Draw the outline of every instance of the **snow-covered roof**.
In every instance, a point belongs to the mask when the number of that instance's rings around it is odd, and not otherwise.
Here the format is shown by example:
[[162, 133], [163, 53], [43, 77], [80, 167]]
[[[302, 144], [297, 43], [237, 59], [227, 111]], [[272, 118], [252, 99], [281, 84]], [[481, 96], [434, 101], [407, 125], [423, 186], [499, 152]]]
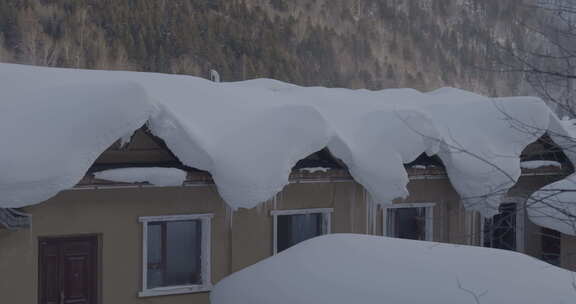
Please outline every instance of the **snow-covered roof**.
[[[0, 150], [0, 207], [19, 207], [42, 202], [60, 191], [74, 186], [97, 157], [116, 140], [130, 134], [146, 123], [153, 134], [161, 138], [183, 164], [210, 172], [223, 199], [234, 208], [250, 208], [271, 198], [286, 185], [292, 168], [297, 161], [326, 147], [346, 164], [353, 177], [367, 189], [378, 202], [385, 203], [407, 195], [406, 185], [409, 180], [403, 164], [411, 162], [423, 153], [439, 155], [455, 188], [469, 207], [489, 215], [494, 214], [500, 201], [493, 193], [503, 193], [517, 181], [521, 173], [519, 156], [523, 149], [543, 134], [554, 116], [540, 99], [532, 97], [490, 98], [457, 89], [447, 88], [425, 93], [410, 89], [392, 89], [376, 91], [315, 87], [303, 87], [268, 79], [260, 79], [231, 83], [215, 83], [197, 77], [148, 73], [62, 69], [6, 64], [0, 64], [0, 140], [5, 148]], [[529, 125], [534, 129], [527, 133], [523, 125]]]
[[334, 234], [308, 240], [225, 278], [216, 285], [210, 295], [211, 304], [270, 304], [315, 303], [346, 304], [399, 303], [422, 304], [434, 303], [451, 304], [475, 303], [490, 304], [513, 303], [533, 304], [548, 303], [572, 303], [576, 297], [576, 290], [573, 286], [576, 273], [552, 266], [531, 257], [516, 252], [487, 248], [425, 242], [364, 235]]
[[[533, 193], [526, 203], [529, 219], [538, 225], [559, 231], [563, 233], [576, 236], [576, 174], [572, 174], [564, 179], [546, 186]], [[576, 168], [576, 120], [561, 120], [555, 119], [551, 120], [548, 133], [553, 140], [562, 148], [564, 153]]]
[[573, 174], [564, 179], [546, 186], [534, 193], [527, 202], [527, 209], [529, 217], [533, 222], [541, 226], [556, 230], [563, 233], [576, 236], [576, 174]]

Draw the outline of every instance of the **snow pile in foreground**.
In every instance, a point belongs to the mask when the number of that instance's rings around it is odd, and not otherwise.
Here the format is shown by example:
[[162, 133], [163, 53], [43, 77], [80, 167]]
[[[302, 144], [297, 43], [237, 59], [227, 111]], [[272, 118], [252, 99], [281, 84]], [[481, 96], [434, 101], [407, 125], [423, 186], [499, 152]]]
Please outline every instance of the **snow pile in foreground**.
[[528, 256], [514, 252], [477, 247], [442, 244], [363, 235], [347, 235], [342, 234], [318, 237], [299, 244], [285, 251], [229, 276], [216, 285], [210, 296], [212, 304], [346, 304], [399, 303], [422, 304], [453, 304], [474, 303], [491, 304], [514, 303], [531, 304], [554, 303], [573, 303], [576, 296], [576, 290], [573, 286], [575, 273], [552, 266]]
[[[186, 165], [210, 172], [223, 199], [233, 208], [250, 208], [271, 198], [288, 184], [289, 173], [297, 161], [326, 147], [346, 164], [352, 176], [370, 192], [377, 202], [386, 204], [397, 198], [407, 196], [408, 176], [403, 164], [413, 162], [421, 153], [438, 154], [444, 163], [452, 183], [470, 208], [492, 215], [500, 201], [494, 193], [504, 193], [521, 175], [519, 155], [524, 148], [539, 137], [549, 125], [549, 110], [540, 99], [528, 97], [508, 98], [489, 98], [460, 90], [447, 88], [425, 93], [410, 89], [394, 89], [378, 91], [301, 87], [269, 79], [262, 79], [233, 83], [215, 83], [196, 77], [147, 73], [60, 69], [4, 64], [0, 64], [0, 131], [0, 139], [9, 150], [0, 150], [0, 207], [14, 207], [38, 203], [77, 182], [98, 154], [114, 141], [128, 134], [146, 121], [152, 133], [164, 140], [172, 152]], [[525, 132], [513, 124], [529, 124], [537, 131]]]
[[179, 186], [183, 184], [187, 176], [187, 172], [174, 168], [167, 168], [154, 167], [150, 168], [127, 168], [107, 170], [94, 173], [94, 178], [105, 180], [118, 182], [135, 183], [147, 182], [153, 185], [166, 187], [169, 186]]
[[556, 230], [565, 234], [576, 236], [576, 173], [562, 180], [551, 184], [550, 184], [535, 192], [527, 202], [527, 209], [529, 217], [533, 222], [541, 226]]

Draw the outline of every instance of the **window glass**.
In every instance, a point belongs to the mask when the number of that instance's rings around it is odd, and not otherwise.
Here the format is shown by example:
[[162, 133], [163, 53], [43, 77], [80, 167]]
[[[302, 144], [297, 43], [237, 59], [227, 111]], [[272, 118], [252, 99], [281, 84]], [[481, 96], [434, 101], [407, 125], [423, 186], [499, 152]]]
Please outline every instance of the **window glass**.
[[148, 287], [151, 288], [159, 286], [162, 286], [162, 268], [163, 270], [162, 261], [162, 225], [159, 223], [152, 223], [148, 225], [148, 240], [147, 238], [148, 246], [147, 250], [148, 260], [148, 268], [147, 273]]
[[148, 288], [171, 286], [180, 286], [201, 284], [201, 220], [189, 220], [185, 221], [156, 222], [148, 224]]
[[542, 233], [541, 247], [542, 245], [542, 260], [549, 263], [553, 265], [560, 266], [561, 246], [561, 235], [558, 231], [546, 228], [542, 228], [541, 235]]
[[419, 240], [426, 240], [426, 208], [396, 208], [388, 210], [388, 223], [389, 235], [394, 237], [406, 239]]
[[512, 250], [516, 250], [517, 246], [516, 234], [517, 230], [516, 225], [517, 207], [517, 203], [507, 203], [505, 204], [501, 204], [499, 209], [500, 213], [489, 219], [485, 219], [484, 226], [484, 247]]
[[277, 218], [277, 252], [280, 252], [296, 244], [311, 238], [324, 234], [323, 223], [323, 213], [313, 213], [311, 214], [279, 215]]

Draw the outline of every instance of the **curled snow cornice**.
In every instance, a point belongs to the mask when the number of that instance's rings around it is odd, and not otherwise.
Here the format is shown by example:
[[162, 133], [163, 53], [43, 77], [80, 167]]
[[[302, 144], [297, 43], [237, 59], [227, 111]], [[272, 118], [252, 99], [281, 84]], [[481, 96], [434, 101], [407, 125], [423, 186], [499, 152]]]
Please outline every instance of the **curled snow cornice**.
[[[0, 150], [0, 169], [0, 189], [0, 207], [13, 207], [38, 203], [79, 181], [90, 165], [111, 143], [147, 122], [151, 132], [164, 140], [173, 153], [186, 165], [210, 171], [222, 197], [233, 208], [250, 208], [271, 198], [287, 184], [291, 169], [298, 160], [326, 147], [346, 164], [354, 178], [382, 204], [407, 195], [408, 178], [403, 164], [411, 162], [423, 153], [438, 154], [446, 165], [451, 182], [470, 207], [490, 216], [499, 201], [493, 196], [513, 185], [520, 175], [519, 157], [522, 150], [541, 135], [543, 131], [527, 133], [516, 125], [529, 124], [538, 130], [547, 130], [549, 119], [548, 108], [536, 97], [489, 98], [461, 90], [446, 88], [424, 94], [412, 89], [393, 89], [378, 91], [301, 87], [266, 78], [233, 83], [215, 83], [196, 77], [147, 73], [75, 70], [0, 64], [0, 105], [10, 111], [0, 111], [0, 124], [16, 132], [3, 132], [0, 139], [12, 147], [8, 153]], [[29, 120], [13, 120], [14, 113], [29, 115]], [[49, 127], [44, 131], [34, 132], [43, 126], [34, 122], [37, 117]], [[30, 185], [42, 190], [36, 195], [26, 194]], [[48, 151], [40, 148], [49, 141], [54, 143]], [[58, 97], [44, 93], [49, 91], [63, 95]], [[35, 159], [34, 166], [26, 164], [28, 159]], [[36, 168], [47, 168], [40, 176]]]

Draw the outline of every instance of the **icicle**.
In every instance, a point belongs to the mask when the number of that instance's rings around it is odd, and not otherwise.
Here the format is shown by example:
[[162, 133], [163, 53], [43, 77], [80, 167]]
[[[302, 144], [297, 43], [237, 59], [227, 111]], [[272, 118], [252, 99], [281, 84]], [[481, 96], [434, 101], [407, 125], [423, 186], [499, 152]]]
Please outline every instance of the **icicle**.
[[227, 204], [225, 204], [225, 220], [228, 225], [228, 226], [231, 230], [233, 226], [233, 219], [235, 210]]
[[258, 214], [258, 215], [262, 215], [263, 210], [265, 206], [264, 205], [268, 202], [263, 202], [261, 203], [256, 206], [256, 210]]
[[349, 203], [350, 209], [350, 213], [349, 211], [350, 217], [350, 232], [353, 233], [355, 232], [354, 227], [354, 220], [355, 216], [354, 213], [354, 209], [356, 206], [357, 185], [355, 182], [353, 188], [351, 192], [350, 205]]
[[372, 196], [366, 191], [364, 191], [363, 196], [364, 199], [366, 203], [366, 233], [369, 234], [376, 234], [376, 221], [378, 205], [374, 200]]
[[279, 198], [280, 193], [279, 193], [275, 195], [272, 200], [272, 210], [276, 210], [277, 208], [278, 196]]
[[126, 148], [126, 146], [130, 144], [131, 141], [134, 134], [135, 133], [129, 133], [120, 138], [120, 147], [121, 149]]

